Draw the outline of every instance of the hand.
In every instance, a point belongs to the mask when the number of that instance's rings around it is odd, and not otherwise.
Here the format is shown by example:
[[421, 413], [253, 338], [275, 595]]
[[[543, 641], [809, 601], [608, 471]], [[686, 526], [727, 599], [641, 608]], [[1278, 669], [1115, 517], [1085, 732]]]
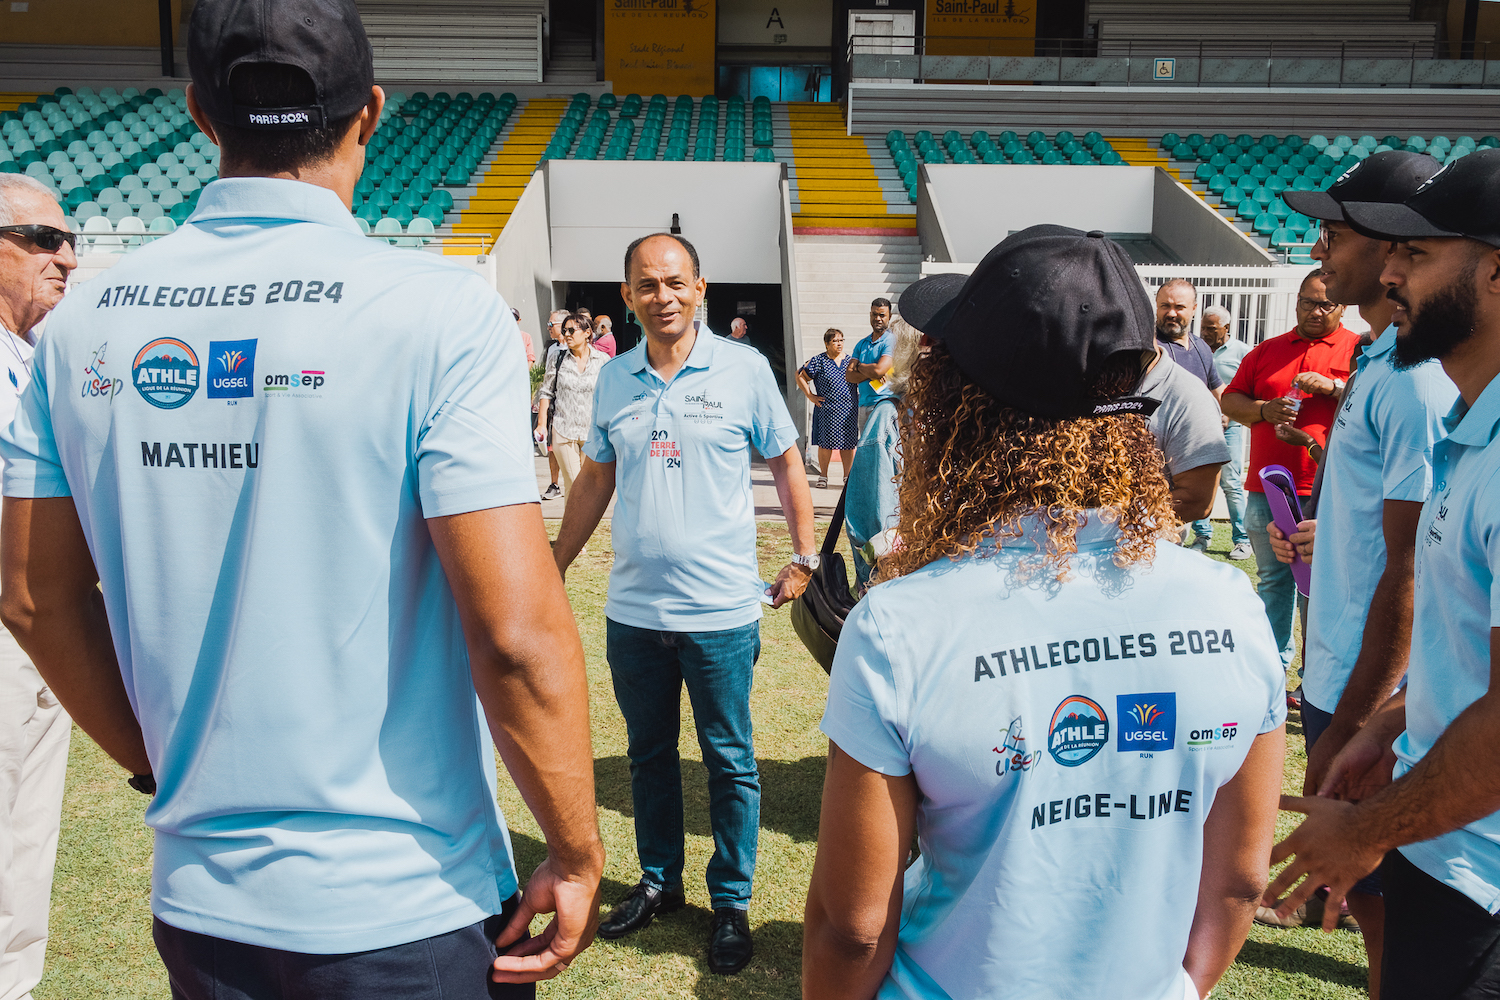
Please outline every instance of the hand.
[[546, 428], [538, 426], [533, 433], [533, 438], [536, 444], [540, 444], [544, 443], [546, 438]]
[[1294, 552], [1301, 555], [1304, 562], [1310, 564], [1313, 557], [1314, 539], [1317, 519], [1306, 519], [1298, 524], [1298, 529], [1289, 539], [1273, 522], [1267, 526], [1267, 533], [1278, 561], [1288, 565], [1292, 563]]
[[[1308, 818], [1284, 840], [1274, 847], [1271, 858], [1273, 865], [1291, 859], [1263, 894], [1262, 905], [1275, 907], [1280, 916], [1287, 917], [1322, 885], [1330, 886], [1325, 906], [1323, 929], [1331, 933], [1336, 927], [1343, 899], [1358, 880], [1376, 869], [1386, 854], [1384, 847], [1366, 842], [1358, 823], [1358, 807], [1351, 803], [1322, 798], [1283, 796], [1279, 802], [1281, 810], [1305, 813]], [[1291, 893], [1277, 903], [1278, 897], [1289, 888]]]
[[1319, 373], [1310, 371], [1298, 374], [1293, 381], [1293, 385], [1308, 393], [1328, 395], [1336, 394], [1337, 386], [1333, 379]]
[[1221, 413], [1221, 428], [1225, 430], [1229, 428], [1231, 422], [1229, 417]]
[[[593, 942], [600, 917], [600, 873], [563, 875], [551, 854], [529, 879], [517, 912], [496, 940], [496, 948], [503, 952], [493, 963], [492, 981], [522, 983], [550, 979], [565, 971], [572, 960]], [[556, 915], [541, 934], [510, 947], [525, 931], [536, 914], [550, 912]]]
[[[1388, 732], [1382, 732], [1378, 726], [1367, 725], [1346, 742], [1328, 763], [1326, 772], [1317, 789], [1318, 796], [1350, 802], [1358, 802], [1373, 795], [1390, 784], [1397, 759], [1391, 747], [1393, 740]], [[1315, 753], [1323, 744], [1326, 734], [1314, 746]], [[1312, 759], [1309, 760], [1308, 774], [1312, 775]]]
[[1276, 424], [1274, 430], [1279, 440], [1304, 448], [1308, 448], [1318, 443], [1314, 437], [1307, 432], [1290, 424]]
[[1260, 415], [1268, 422], [1280, 425], [1293, 423], [1298, 415], [1292, 408], [1290, 403], [1283, 397], [1277, 397], [1267, 401], [1260, 408]]
[[859, 362], [851, 362], [845, 370], [845, 375], [846, 381], [850, 384], [857, 384], [863, 380], [859, 373], [859, 370], [861, 366]]
[[811, 570], [796, 563], [788, 563], [780, 572], [769, 589], [773, 599], [771, 605], [774, 610], [794, 600], [804, 592], [811, 577]]
[[821, 406], [825, 401], [825, 397], [819, 395], [809, 397], [815, 406]]

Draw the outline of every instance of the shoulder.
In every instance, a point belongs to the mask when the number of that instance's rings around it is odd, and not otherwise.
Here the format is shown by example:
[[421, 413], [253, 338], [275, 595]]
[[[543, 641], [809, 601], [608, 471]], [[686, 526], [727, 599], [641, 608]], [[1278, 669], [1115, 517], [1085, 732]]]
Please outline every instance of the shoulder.
[[711, 366], [716, 367], [763, 369], [769, 374], [770, 370], [769, 363], [761, 352], [750, 344], [723, 337], [716, 336], [713, 343], [714, 351], [711, 357]]

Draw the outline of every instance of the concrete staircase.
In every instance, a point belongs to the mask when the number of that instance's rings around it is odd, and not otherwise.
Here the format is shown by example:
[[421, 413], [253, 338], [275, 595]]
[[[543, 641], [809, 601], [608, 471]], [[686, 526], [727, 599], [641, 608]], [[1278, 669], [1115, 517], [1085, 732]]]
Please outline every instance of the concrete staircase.
[[597, 81], [597, 69], [594, 57], [592, 38], [573, 32], [565, 25], [554, 24], [551, 40], [551, 55], [544, 72], [544, 82], [548, 84], [591, 84]]
[[830, 326], [844, 331], [846, 351], [852, 351], [855, 343], [869, 334], [868, 316], [871, 300], [881, 296], [895, 302], [900, 292], [920, 277], [921, 249], [914, 229], [909, 235], [798, 235], [794, 236], [802, 344], [799, 354], [803, 359], [823, 350], [822, 336]]
[[[848, 136], [840, 107], [834, 104], [798, 103], [784, 105], [792, 164], [791, 176], [794, 201], [794, 222], [797, 228], [915, 230], [915, 210], [907, 205], [894, 205], [889, 202], [864, 137]], [[779, 116], [772, 117], [780, 126]]]

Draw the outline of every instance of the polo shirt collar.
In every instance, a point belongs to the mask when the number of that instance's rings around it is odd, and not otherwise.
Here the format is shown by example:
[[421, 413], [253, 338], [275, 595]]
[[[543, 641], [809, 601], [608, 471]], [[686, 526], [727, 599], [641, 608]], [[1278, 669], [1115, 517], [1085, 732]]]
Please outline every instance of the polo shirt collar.
[[1491, 381], [1471, 407], [1465, 408], [1462, 396], [1457, 400], [1449, 414], [1443, 421], [1448, 431], [1448, 441], [1468, 447], [1484, 447], [1494, 439], [1500, 427], [1500, 376]]
[[[1115, 523], [1106, 521], [1101, 517], [1102, 509], [1089, 509], [1083, 515], [1075, 536], [1078, 552], [1106, 548], [1113, 548], [1118, 544], [1119, 530]], [[1025, 514], [1006, 524], [1006, 529], [1020, 529], [1020, 537], [1007, 537], [999, 541], [1000, 550], [1023, 548], [1039, 551], [1046, 531], [1038, 514]], [[992, 534], [987, 534], [984, 545], [994, 547], [997, 541]]]
[[197, 208], [187, 221], [193, 223], [215, 220], [265, 219], [316, 223], [344, 229], [359, 234], [361, 230], [350, 211], [333, 191], [319, 186], [288, 179], [257, 177], [238, 177], [217, 179], [202, 189]]
[[1361, 364], [1365, 364], [1364, 359], [1370, 359], [1371, 363], [1375, 359], [1383, 356], [1394, 350], [1397, 338], [1397, 329], [1393, 323], [1385, 329], [1380, 336], [1364, 349], [1361, 355]]
[[[704, 322], [697, 331], [697, 339], [682, 367], [702, 370], [710, 367], [716, 347], [715, 343], [717, 339]], [[649, 359], [647, 351], [647, 341], [644, 334], [638, 344], [629, 353], [635, 356], [629, 359], [630, 370], [635, 374], [643, 374], [649, 366]]]

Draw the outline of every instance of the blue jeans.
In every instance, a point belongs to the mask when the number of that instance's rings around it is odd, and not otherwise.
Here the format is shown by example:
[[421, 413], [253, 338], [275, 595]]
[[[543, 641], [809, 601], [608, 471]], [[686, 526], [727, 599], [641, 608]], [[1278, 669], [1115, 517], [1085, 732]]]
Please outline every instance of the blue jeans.
[[[1230, 460], [1220, 470], [1219, 486], [1224, 493], [1228, 510], [1233, 544], [1237, 545], [1250, 541], [1245, 526], [1245, 492], [1243, 485], [1246, 453], [1245, 448], [1247, 427], [1235, 421], [1231, 421], [1223, 434], [1230, 453]], [[1199, 537], [1207, 539], [1212, 537], [1212, 521], [1206, 518], [1193, 522], [1194, 533]]]
[[607, 653], [616, 697], [627, 726], [637, 849], [644, 880], [662, 889], [682, 886], [685, 850], [682, 784], [679, 753], [680, 691], [685, 683], [697, 725], [698, 741], [708, 773], [710, 821], [716, 849], [707, 867], [706, 879], [713, 907], [748, 908], [758, 845], [760, 790], [749, 703], [755, 665], [760, 651], [759, 621], [728, 630], [700, 632], [666, 632], [632, 627], [607, 618]]
[[1276, 557], [1266, 529], [1274, 520], [1263, 492], [1248, 491], [1245, 524], [1256, 560], [1259, 577], [1258, 590], [1272, 628], [1274, 638], [1280, 649], [1283, 666], [1289, 665], [1293, 657], [1292, 631], [1296, 594], [1295, 582], [1289, 566], [1280, 562]]

